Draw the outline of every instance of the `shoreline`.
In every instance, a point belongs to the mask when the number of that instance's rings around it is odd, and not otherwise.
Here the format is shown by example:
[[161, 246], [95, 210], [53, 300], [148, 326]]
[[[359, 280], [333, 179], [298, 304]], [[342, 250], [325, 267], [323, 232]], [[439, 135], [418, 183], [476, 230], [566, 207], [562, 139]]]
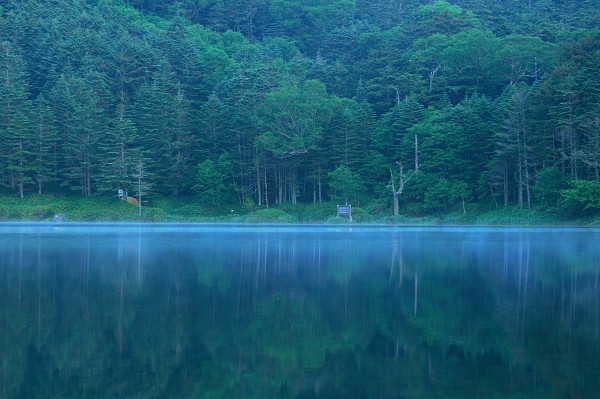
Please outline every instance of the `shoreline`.
[[600, 227], [600, 214], [571, 215], [558, 208], [546, 208], [520, 209], [514, 205], [495, 209], [480, 203], [467, 204], [466, 212], [459, 210], [429, 214], [415, 214], [419, 211], [411, 208], [400, 210], [414, 215], [391, 215], [392, 211], [380, 200], [373, 200], [362, 207], [352, 206], [353, 222], [344, 217], [336, 217], [336, 202], [285, 204], [268, 207], [233, 205], [228, 207], [216, 208], [207, 207], [196, 201], [194, 197], [156, 198], [147, 206], [143, 208], [141, 218], [137, 206], [122, 202], [110, 197], [73, 197], [35, 194], [20, 198], [12, 196], [0, 196], [0, 223], [51, 223], [55, 215], [64, 214], [64, 222], [53, 223], [111, 223], [184, 224], [260, 225], [264, 224], [273, 225], [282, 224], [305, 225], [442, 226], [566, 227], [580, 227], [589, 228]]

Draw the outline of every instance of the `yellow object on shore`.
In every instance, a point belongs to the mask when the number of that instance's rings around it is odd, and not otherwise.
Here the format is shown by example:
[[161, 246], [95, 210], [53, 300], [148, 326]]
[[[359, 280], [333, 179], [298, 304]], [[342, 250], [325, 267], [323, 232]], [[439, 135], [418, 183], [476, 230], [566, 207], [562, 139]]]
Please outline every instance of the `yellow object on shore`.
[[131, 204], [138, 205], [139, 205], [139, 201], [134, 198], [129, 196], [124, 196], [120, 198], [123, 201], [125, 201]]

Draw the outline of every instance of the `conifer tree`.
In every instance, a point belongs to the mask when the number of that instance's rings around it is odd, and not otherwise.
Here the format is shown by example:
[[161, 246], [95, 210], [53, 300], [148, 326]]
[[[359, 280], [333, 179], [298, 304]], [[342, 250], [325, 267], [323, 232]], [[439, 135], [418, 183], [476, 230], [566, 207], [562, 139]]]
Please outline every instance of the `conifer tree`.
[[526, 84], [522, 83], [516, 86], [509, 87], [505, 94], [506, 98], [504, 113], [504, 128], [502, 132], [498, 134], [498, 142], [497, 153], [501, 156], [507, 157], [513, 162], [517, 186], [517, 193], [518, 207], [523, 208], [525, 198], [529, 209], [531, 206], [531, 187], [532, 177], [531, 173], [534, 162], [529, 143], [528, 106], [528, 99], [530, 95], [530, 91]]
[[176, 82], [168, 64], [164, 60], [160, 65], [152, 83], [148, 83], [141, 87], [137, 94], [134, 106], [135, 110], [135, 124], [138, 130], [142, 146], [147, 155], [152, 162], [146, 166], [149, 172], [157, 177], [156, 186], [158, 190], [176, 195], [190, 187], [193, 176], [194, 147], [195, 143], [191, 131], [193, 125], [190, 104], [182, 87]]
[[360, 137], [360, 131], [361, 127], [358, 119], [362, 110], [355, 101], [347, 99], [338, 99], [331, 124], [331, 128], [332, 132], [328, 135], [333, 144], [329, 156], [334, 165], [341, 165], [352, 170], [359, 169], [364, 160], [360, 156], [362, 151]]
[[23, 198], [25, 186], [34, 182], [32, 176], [35, 171], [32, 142], [33, 135], [31, 121], [32, 110], [30, 101], [28, 99], [28, 87], [26, 73], [23, 60], [18, 49], [7, 40], [0, 44], [0, 148], [2, 183], [18, 190], [19, 194]]
[[79, 191], [82, 196], [90, 196], [92, 192], [92, 181], [97, 170], [97, 145], [101, 128], [104, 124], [103, 109], [99, 107], [99, 101], [95, 93], [85, 80], [80, 77], [62, 75], [52, 91], [53, 106], [62, 145], [63, 161], [60, 176], [62, 180], [61, 185], [66, 186], [75, 191]]
[[135, 125], [131, 121], [128, 116], [127, 108], [124, 103], [120, 103], [116, 109], [115, 116], [109, 127], [104, 131], [103, 139], [99, 145], [100, 155], [99, 153], [100, 165], [98, 187], [99, 191], [113, 192], [119, 189], [126, 189], [134, 186], [134, 182], [133, 173], [137, 166], [136, 162], [139, 160], [141, 151], [139, 139]]
[[142, 209], [144, 198], [152, 194], [154, 187], [153, 180], [154, 182], [154, 176], [147, 168], [147, 166], [150, 161], [141, 154], [138, 154], [138, 158], [133, 163], [134, 168], [131, 173], [131, 177], [133, 178], [133, 183], [134, 193], [137, 198], [139, 216], [142, 216]]
[[230, 137], [227, 137], [227, 118], [226, 107], [216, 95], [211, 95], [208, 100], [201, 106], [199, 118], [198, 133], [198, 151], [200, 160], [209, 159], [216, 159], [219, 152], [230, 148], [234, 145]]
[[39, 195], [43, 192], [44, 185], [57, 180], [58, 174], [57, 170], [59, 161], [58, 144], [58, 138], [53, 113], [47, 101], [44, 96], [40, 94], [35, 100], [32, 119], [33, 125], [33, 139], [34, 149], [33, 153], [35, 160], [35, 180], [37, 180], [38, 190]]

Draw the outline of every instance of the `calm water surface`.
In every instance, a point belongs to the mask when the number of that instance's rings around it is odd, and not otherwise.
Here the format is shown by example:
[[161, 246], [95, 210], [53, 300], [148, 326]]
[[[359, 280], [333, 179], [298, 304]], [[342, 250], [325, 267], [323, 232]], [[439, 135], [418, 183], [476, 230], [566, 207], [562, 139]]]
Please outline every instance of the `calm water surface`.
[[599, 304], [600, 230], [548, 229], [286, 226], [0, 224], [0, 398], [533, 398], [600, 398], [600, 317]]

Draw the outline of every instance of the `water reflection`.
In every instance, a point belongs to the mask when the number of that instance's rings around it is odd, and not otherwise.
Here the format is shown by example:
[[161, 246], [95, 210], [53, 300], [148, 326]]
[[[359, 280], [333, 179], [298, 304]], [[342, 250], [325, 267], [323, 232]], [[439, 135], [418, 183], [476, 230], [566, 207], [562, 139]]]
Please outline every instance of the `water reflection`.
[[598, 397], [600, 391], [598, 282], [600, 253], [597, 231], [569, 230], [463, 229], [280, 227], [241, 228], [152, 226], [148, 228], [132, 225], [57, 228], [37, 225], [0, 225], [0, 351], [3, 397], [199, 397], [280, 398], [345, 397], [375, 398], [482, 397]]

